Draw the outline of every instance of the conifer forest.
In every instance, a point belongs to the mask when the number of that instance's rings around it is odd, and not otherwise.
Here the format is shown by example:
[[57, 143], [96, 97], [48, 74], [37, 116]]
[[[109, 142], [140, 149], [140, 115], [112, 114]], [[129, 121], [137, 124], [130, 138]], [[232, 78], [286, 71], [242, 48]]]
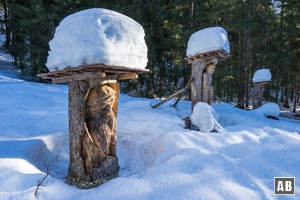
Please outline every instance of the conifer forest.
[[[296, 0], [175, 0], [126, 0], [31, 0], [1, 0], [2, 15], [1, 20], [1, 30], [6, 39], [2, 48], [13, 56], [13, 63], [18, 66], [24, 76], [34, 77], [38, 74], [47, 72], [46, 64], [49, 48], [48, 42], [53, 38], [55, 29], [63, 18], [75, 12], [89, 8], [105, 8], [117, 11], [130, 17], [142, 25], [145, 31], [145, 37], [148, 50], [148, 63], [147, 67], [151, 72], [143, 75], [137, 80], [123, 82], [121, 91], [135, 96], [160, 98], [168, 96], [184, 87], [189, 80], [191, 67], [185, 60], [188, 40], [192, 33], [208, 27], [221, 26], [227, 30], [230, 43], [230, 58], [218, 64], [214, 74], [213, 84], [215, 93], [214, 100], [239, 103], [240, 108], [248, 107], [251, 99], [252, 83], [252, 78], [255, 71], [262, 68], [270, 68], [272, 75], [272, 82], [266, 86], [264, 96], [265, 100], [282, 104], [287, 107], [298, 103], [300, 87], [300, 1]], [[185, 94], [186, 98], [189, 99], [189, 94]]]

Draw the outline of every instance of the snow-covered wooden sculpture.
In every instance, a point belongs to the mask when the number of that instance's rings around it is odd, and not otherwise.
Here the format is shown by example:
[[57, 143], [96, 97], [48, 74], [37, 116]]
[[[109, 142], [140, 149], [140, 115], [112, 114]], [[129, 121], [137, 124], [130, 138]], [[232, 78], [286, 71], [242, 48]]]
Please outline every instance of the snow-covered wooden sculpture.
[[52, 79], [52, 83], [60, 83], [67, 82], [69, 85], [69, 129], [70, 151], [70, 162], [68, 176], [68, 183], [82, 187], [86, 187], [85, 182], [92, 182], [96, 185], [101, 183], [101, 179], [108, 179], [115, 176], [118, 172], [118, 160], [116, 154], [116, 129], [119, 89], [119, 80], [137, 78], [137, 74], [148, 71], [144, 69], [147, 63], [147, 48], [144, 39], [144, 31], [141, 25], [128, 17], [114, 11], [103, 9], [89, 9], [71, 15], [62, 20], [55, 32], [54, 38], [50, 42], [50, 49], [48, 59], [46, 65], [51, 72], [38, 75], [45, 79]]
[[253, 108], [257, 108], [261, 106], [262, 105], [264, 90], [266, 84], [271, 81], [271, 77], [272, 77], [270, 70], [271, 69], [258, 69], [254, 74], [253, 78], [252, 78], [254, 89], [253, 94], [254, 94], [252, 98], [253, 98]]
[[210, 104], [213, 97], [213, 90], [212, 85], [213, 73], [218, 62], [218, 61], [227, 59], [229, 56], [230, 48], [226, 30], [220, 27], [210, 27], [212, 28], [207, 28], [194, 33], [190, 38], [188, 42], [187, 53], [187, 60], [189, 64], [192, 64], [191, 81], [192, 79], [191, 88], [191, 92], [192, 108], [198, 102], [205, 102]]

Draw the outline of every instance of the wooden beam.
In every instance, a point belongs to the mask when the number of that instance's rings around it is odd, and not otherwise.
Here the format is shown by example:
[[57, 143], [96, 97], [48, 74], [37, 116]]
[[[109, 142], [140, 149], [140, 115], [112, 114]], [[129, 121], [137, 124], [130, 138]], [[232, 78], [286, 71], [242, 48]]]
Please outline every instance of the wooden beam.
[[199, 54], [185, 58], [189, 64], [191, 64], [195, 61], [194, 60], [204, 59], [202, 60], [208, 60], [213, 58], [217, 58], [219, 60], [223, 60], [227, 59], [230, 55], [230, 54], [222, 49], [221, 50], [213, 51]]
[[110, 76], [102, 77], [103, 78], [88, 79], [88, 80], [90, 87], [90, 88], [99, 87], [106, 84], [114, 84], [118, 83], [118, 79], [117, 81], [118, 76], [116, 75], [108, 75]]
[[96, 72], [84, 72], [79, 74], [75, 74], [64, 76], [51, 78], [53, 83], [61, 83], [70, 82], [76, 80], [81, 80], [92, 79], [101, 78], [106, 76], [106, 74], [100, 71]]
[[138, 78], [138, 74], [134, 73], [125, 73], [127, 74], [123, 74], [119, 75], [119, 78], [117, 79], [121, 80], [134, 79]]
[[[86, 73], [84, 76], [87, 78], [93, 78], [96, 76], [93, 74], [97, 73], [118, 74], [126, 74], [131, 73], [136, 74], [145, 72], [149, 72], [149, 69], [132, 68], [116, 66], [109, 66], [101, 64], [93, 64], [91, 65], [81, 66], [73, 68], [69, 68], [57, 71], [54, 71], [37, 75], [37, 76], [42, 78], [45, 79], [57, 79], [53, 81], [56, 83], [69, 82], [75, 80], [85, 80], [83, 79], [85, 78], [80, 75]], [[67, 77], [65, 78], [59, 78], [61, 77]]]
[[263, 81], [261, 82], [253, 82], [253, 86], [258, 86], [267, 84], [271, 82], [272, 81]]

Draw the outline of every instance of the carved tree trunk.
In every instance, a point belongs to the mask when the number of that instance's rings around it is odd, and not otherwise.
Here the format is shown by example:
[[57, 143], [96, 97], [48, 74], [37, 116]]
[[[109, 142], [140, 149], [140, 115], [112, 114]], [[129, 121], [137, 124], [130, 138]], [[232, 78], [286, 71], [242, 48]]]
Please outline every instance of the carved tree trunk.
[[253, 103], [253, 107], [254, 109], [259, 107], [262, 106], [263, 98], [264, 90], [264, 86], [265, 88], [264, 84], [259, 84], [254, 86], [254, 91], [256, 95], [254, 96]]
[[118, 171], [118, 161], [116, 155], [116, 132], [117, 110], [119, 90], [118, 83], [111, 83], [103, 85], [93, 86], [95, 85], [91, 82], [85, 81], [73, 81], [69, 83], [69, 126], [70, 136], [70, 162], [68, 180], [71, 184], [76, 184], [87, 181], [94, 181], [99, 179], [116, 175]]
[[192, 64], [192, 68], [191, 75], [193, 82], [192, 80], [191, 87], [191, 93], [192, 109], [192, 111], [196, 103], [202, 101], [202, 79], [203, 71], [205, 67], [205, 61], [203, 60], [195, 60]]
[[204, 70], [203, 74], [202, 83], [202, 102], [209, 103], [207, 104], [211, 105], [211, 101], [214, 95], [214, 93], [212, 85], [213, 74], [211, 73], [205, 72]]

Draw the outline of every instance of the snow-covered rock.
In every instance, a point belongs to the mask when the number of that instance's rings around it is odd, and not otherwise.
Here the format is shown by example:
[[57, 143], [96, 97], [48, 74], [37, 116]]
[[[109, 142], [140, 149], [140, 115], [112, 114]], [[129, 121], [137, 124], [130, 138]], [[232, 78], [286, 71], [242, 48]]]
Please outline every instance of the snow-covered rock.
[[55, 32], [54, 37], [49, 43], [50, 49], [46, 65], [50, 71], [59, 70], [69, 67], [75, 67], [88, 64], [100, 63], [111, 66], [120, 66], [136, 68], [145, 68], [147, 63], [147, 47], [144, 38], [145, 34], [142, 26], [131, 18], [117, 12], [105, 9], [98, 8], [94, 8], [81, 11], [68, 16], [61, 21]]
[[217, 115], [215, 111], [211, 106], [206, 103], [202, 102], [197, 102], [193, 109], [193, 112], [190, 117], [192, 124], [198, 127], [200, 132], [210, 132], [216, 129], [221, 128], [214, 116], [216, 116]]
[[255, 83], [267, 81], [271, 81], [272, 75], [270, 71], [270, 69], [261, 69], [257, 70], [254, 74], [254, 75], [252, 79], [253, 83]]
[[222, 50], [227, 51], [225, 52], [230, 53], [230, 46], [226, 30], [224, 28], [220, 27], [213, 27], [209, 28], [206, 28], [192, 34], [188, 42], [188, 45], [186, 53], [188, 57], [194, 56], [195, 55], [213, 51]]
[[269, 116], [273, 117], [278, 118], [280, 114], [280, 109], [278, 104], [274, 103], [267, 103], [258, 108], [254, 110], [253, 111], [253, 112], [266, 117], [271, 117]]

